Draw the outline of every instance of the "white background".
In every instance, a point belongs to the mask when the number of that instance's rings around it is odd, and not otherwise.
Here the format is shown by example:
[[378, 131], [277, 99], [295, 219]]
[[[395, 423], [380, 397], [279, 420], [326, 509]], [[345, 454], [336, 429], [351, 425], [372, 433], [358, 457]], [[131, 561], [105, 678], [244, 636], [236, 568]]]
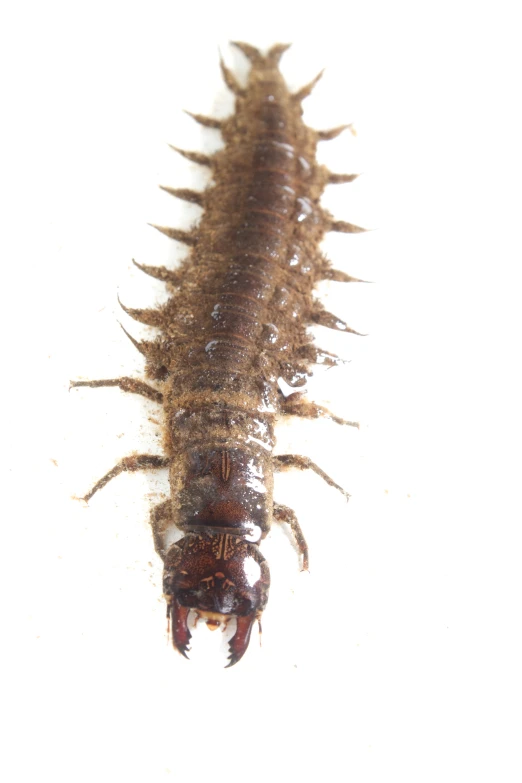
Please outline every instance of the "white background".
[[[320, 2], [302, 3], [50, 2], [6, 4], [2, 16], [2, 291], [4, 523], [2, 528], [4, 727], [6, 780], [197, 781], [307, 779], [358, 781], [520, 781], [521, 628], [520, 375], [520, 30], [511, 3]], [[311, 574], [301, 574], [286, 531], [276, 526], [262, 547], [271, 565], [273, 587], [264, 619], [263, 647], [253, 639], [246, 658], [231, 670], [222, 669], [218, 635], [200, 630], [190, 664], [166, 644], [160, 563], [154, 552], [147, 519], [150, 506], [167, 492], [165, 477], [140, 474], [118, 477], [85, 508], [71, 496], [83, 494], [118, 458], [135, 450], [160, 452], [161, 437], [155, 405], [113, 389], [68, 391], [68, 379], [141, 375], [141, 360], [118, 327], [118, 319], [136, 335], [145, 332], [117, 309], [116, 292], [132, 307], [163, 300], [163, 287], [131, 266], [130, 258], [149, 264], [174, 263], [180, 248], [145, 225], [147, 221], [188, 228], [199, 213], [156, 189], [157, 184], [201, 188], [205, 175], [165, 145], [210, 150], [220, 142], [217, 132], [201, 129], [180, 110], [227, 114], [233, 103], [219, 76], [217, 46], [240, 76], [247, 74], [244, 59], [226, 45], [231, 38], [266, 47], [277, 41], [294, 42], [281, 67], [293, 90], [327, 66], [323, 81], [306, 103], [305, 122], [319, 128], [353, 120], [358, 132], [321, 146], [321, 159], [337, 171], [365, 171], [355, 183], [328, 189], [324, 202], [338, 218], [377, 228], [366, 235], [329, 237], [324, 249], [340, 269], [375, 282], [372, 286], [332, 284], [321, 289], [328, 307], [369, 337], [361, 338], [315, 330], [320, 344], [352, 360], [346, 367], [317, 372], [309, 394], [342, 415], [362, 421], [360, 433], [328, 423], [290, 421], [281, 425], [278, 452], [307, 453], [353, 494], [349, 504], [312, 474], [280, 476], [276, 498], [296, 508], [311, 547]]]

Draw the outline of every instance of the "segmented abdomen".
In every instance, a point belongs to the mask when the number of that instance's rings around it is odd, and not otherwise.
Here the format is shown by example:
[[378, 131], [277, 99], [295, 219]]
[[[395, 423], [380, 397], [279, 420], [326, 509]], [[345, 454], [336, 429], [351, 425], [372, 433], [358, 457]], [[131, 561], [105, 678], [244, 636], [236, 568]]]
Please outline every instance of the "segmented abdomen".
[[[324, 230], [318, 205], [313, 205], [324, 185], [324, 171], [308, 162], [302, 153], [313, 159], [316, 134], [303, 126], [299, 118], [300, 104], [292, 101], [279, 74], [276, 70], [277, 82], [259, 85], [250, 91], [248, 100], [239, 98], [236, 114], [224, 123], [222, 132], [228, 146], [211, 159], [216, 184], [205, 192], [203, 202], [204, 212], [196, 232], [196, 240], [192, 258], [185, 270], [184, 288], [191, 290], [193, 285], [201, 285], [197, 300], [191, 299], [192, 310], [198, 310], [190, 336], [198, 344], [202, 372], [222, 363], [229, 367], [252, 369], [261, 350], [276, 358], [293, 349], [295, 345], [282, 343], [287, 325], [304, 316], [296, 292], [306, 293], [298, 273], [308, 275], [308, 291], [313, 285], [311, 249], [317, 255], [317, 238]], [[277, 125], [287, 129], [282, 141], [271, 138], [271, 122], [263, 122], [261, 110], [269, 98], [277, 99], [272, 108], [277, 110]], [[195, 356], [193, 343], [187, 350], [186, 356], [193, 364]], [[299, 135], [291, 131], [298, 122], [302, 128]], [[250, 122], [261, 114], [252, 128]]]

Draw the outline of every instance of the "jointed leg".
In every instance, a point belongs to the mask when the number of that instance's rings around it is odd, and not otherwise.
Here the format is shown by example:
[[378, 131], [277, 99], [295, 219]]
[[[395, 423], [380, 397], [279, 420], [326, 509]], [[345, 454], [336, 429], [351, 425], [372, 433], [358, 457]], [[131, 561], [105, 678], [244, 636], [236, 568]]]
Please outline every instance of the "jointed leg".
[[334, 481], [315, 463], [309, 458], [304, 456], [287, 454], [274, 456], [274, 470], [281, 470], [292, 467], [302, 470], [307, 469], [311, 469], [325, 481], [329, 485], [337, 489], [345, 496], [348, 501], [350, 494]]
[[87, 502], [92, 498], [94, 494], [105, 486], [109, 481], [123, 472], [132, 472], [149, 469], [157, 469], [167, 467], [170, 463], [169, 458], [156, 455], [142, 454], [125, 457], [97, 482], [92, 488], [82, 499]]
[[308, 547], [303, 533], [295, 513], [293, 510], [286, 506], [274, 502], [273, 515], [277, 521], [287, 523], [290, 527], [292, 531], [299, 550], [303, 557], [302, 570], [308, 570], [309, 563], [308, 552]]
[[70, 382], [70, 388], [75, 387], [91, 387], [95, 388], [102, 387], [118, 387], [123, 391], [138, 394], [161, 404], [163, 400], [163, 395], [159, 391], [139, 380], [128, 377], [122, 377], [117, 379], [107, 379], [91, 381], [74, 381]]
[[322, 417], [329, 418], [336, 423], [355, 427], [359, 429], [359, 423], [343, 419], [335, 415], [327, 409], [308, 400], [302, 394], [294, 393], [285, 399], [282, 405], [282, 409], [285, 414], [299, 416], [307, 418], [317, 418]]

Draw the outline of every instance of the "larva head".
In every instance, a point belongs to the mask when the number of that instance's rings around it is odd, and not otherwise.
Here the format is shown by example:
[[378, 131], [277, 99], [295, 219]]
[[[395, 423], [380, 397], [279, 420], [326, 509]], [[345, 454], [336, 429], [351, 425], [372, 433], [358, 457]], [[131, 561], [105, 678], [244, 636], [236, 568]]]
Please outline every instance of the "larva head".
[[266, 605], [270, 580], [268, 565], [257, 546], [231, 534], [203, 533], [191, 533], [171, 547], [166, 557], [163, 585], [168, 607], [173, 644], [185, 657], [191, 635], [188, 626], [188, 616], [191, 609], [195, 609], [200, 617], [205, 619], [209, 628], [213, 630], [222, 622], [227, 623], [231, 616], [237, 617], [237, 630], [230, 642], [230, 667], [238, 662], [247, 649], [253, 624], [259, 618]]

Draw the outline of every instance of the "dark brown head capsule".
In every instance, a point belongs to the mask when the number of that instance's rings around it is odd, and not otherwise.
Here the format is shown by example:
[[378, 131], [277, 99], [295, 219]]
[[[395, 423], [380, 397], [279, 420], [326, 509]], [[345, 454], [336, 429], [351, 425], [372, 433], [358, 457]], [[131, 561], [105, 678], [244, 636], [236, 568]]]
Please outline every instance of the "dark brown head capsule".
[[257, 546], [232, 533], [206, 531], [199, 533], [191, 533], [172, 546], [165, 559], [164, 582], [164, 591], [167, 601], [173, 644], [185, 657], [191, 635], [188, 625], [189, 612], [195, 608], [198, 617], [205, 619], [208, 627], [213, 630], [222, 623], [226, 625], [234, 615], [237, 619], [237, 630], [230, 642], [230, 667], [238, 662], [246, 651], [254, 622], [259, 619], [267, 603], [270, 580], [268, 565]]

